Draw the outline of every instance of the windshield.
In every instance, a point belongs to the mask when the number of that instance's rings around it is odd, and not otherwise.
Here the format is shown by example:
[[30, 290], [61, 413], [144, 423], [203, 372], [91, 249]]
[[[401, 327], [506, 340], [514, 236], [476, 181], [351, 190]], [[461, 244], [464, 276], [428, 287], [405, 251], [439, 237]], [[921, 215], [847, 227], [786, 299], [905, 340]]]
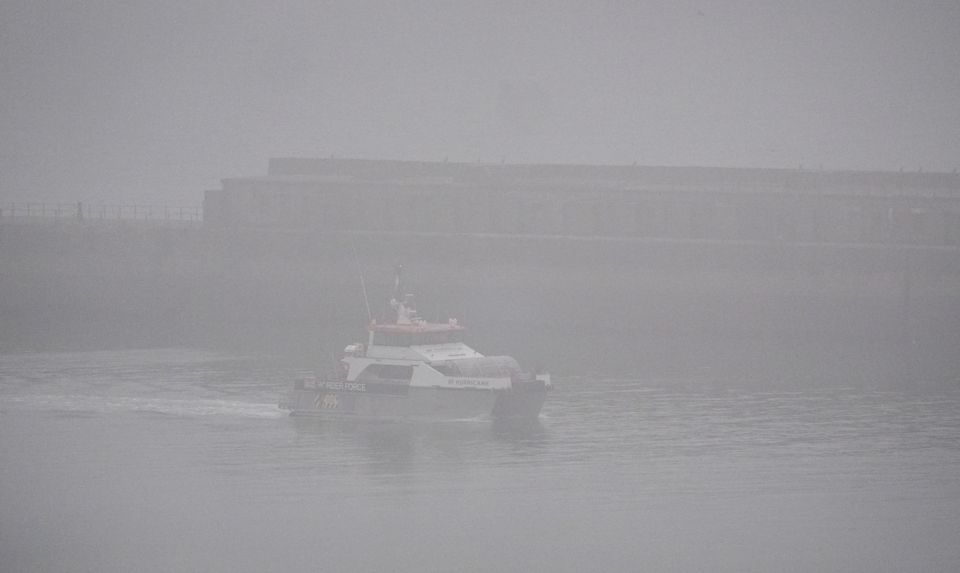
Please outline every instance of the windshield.
[[374, 333], [373, 344], [384, 346], [397, 346], [436, 345], [462, 342], [462, 331], [456, 330], [449, 331], [416, 333], [378, 332]]

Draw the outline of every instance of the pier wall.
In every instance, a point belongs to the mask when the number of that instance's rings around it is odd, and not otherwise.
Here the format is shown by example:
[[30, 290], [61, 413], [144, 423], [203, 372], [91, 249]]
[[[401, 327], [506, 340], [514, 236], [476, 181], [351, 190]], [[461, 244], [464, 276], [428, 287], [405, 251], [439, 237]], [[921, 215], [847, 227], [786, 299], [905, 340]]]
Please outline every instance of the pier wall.
[[804, 383], [958, 383], [960, 362], [960, 178], [957, 174], [813, 172], [809, 171], [589, 166], [517, 166], [349, 160], [275, 159], [265, 176], [228, 179], [206, 194], [202, 211], [179, 208], [111, 209], [69, 204], [51, 209], [6, 209], [0, 218], [0, 352], [53, 349], [184, 346], [282, 354], [324, 370], [347, 343], [361, 339], [367, 318], [359, 280], [364, 275], [374, 319], [384, 315], [395, 263], [404, 263], [423, 316], [433, 319], [457, 318], [470, 329], [470, 340], [487, 353], [511, 353], [526, 364], [566, 374], [747, 378]]
[[399, 232], [406, 233], [487, 234], [542, 237], [566, 236], [834, 243], [911, 244], [960, 247], [960, 174], [825, 172], [782, 170], [636, 167], [632, 166], [484, 165], [324, 159], [274, 159], [266, 176], [224, 179], [222, 189], [206, 192], [204, 213], [206, 225], [228, 228], [254, 227], [283, 230]]
[[358, 278], [364, 274], [374, 318], [385, 312], [394, 263], [403, 262], [422, 314], [430, 319], [456, 317], [469, 328], [470, 341], [489, 353], [512, 353], [528, 365], [546, 367], [562, 374], [755, 378], [766, 383], [897, 384], [921, 381], [957, 382], [960, 358], [960, 250], [950, 246], [837, 244], [647, 238], [338, 231], [256, 228], [102, 226], [88, 221], [54, 225], [0, 225], [0, 351], [157, 346], [196, 346], [282, 354], [323, 370], [347, 343], [360, 338], [367, 318]]

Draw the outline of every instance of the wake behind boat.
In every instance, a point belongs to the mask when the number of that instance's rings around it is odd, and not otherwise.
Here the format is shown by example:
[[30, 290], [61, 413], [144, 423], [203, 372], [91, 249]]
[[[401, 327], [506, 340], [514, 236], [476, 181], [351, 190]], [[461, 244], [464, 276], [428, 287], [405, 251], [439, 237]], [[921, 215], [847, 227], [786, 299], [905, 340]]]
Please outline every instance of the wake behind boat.
[[551, 385], [549, 374], [536, 374], [523, 370], [515, 359], [509, 356], [485, 356], [463, 343], [464, 328], [455, 318], [443, 323], [429, 323], [417, 315], [413, 296], [402, 292], [401, 267], [398, 267], [391, 306], [396, 312], [395, 322], [383, 324], [370, 321], [366, 346], [358, 342], [347, 346], [335, 372], [312, 381], [298, 381], [281, 402], [281, 407], [291, 410], [291, 415], [339, 416], [401, 419], [537, 418]]

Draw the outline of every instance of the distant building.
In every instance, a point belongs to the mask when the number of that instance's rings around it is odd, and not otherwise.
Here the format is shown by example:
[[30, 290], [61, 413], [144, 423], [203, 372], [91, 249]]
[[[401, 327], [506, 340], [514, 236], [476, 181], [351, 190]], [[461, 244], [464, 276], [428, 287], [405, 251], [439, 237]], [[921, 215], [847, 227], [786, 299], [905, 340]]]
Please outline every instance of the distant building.
[[276, 158], [270, 161], [267, 176], [223, 179], [223, 189], [207, 191], [204, 203], [204, 223], [212, 227], [254, 227], [293, 231], [526, 235], [848, 243], [915, 243], [931, 245], [960, 245], [960, 175], [953, 173], [831, 172], [801, 170], [575, 165], [504, 165], [347, 159]]

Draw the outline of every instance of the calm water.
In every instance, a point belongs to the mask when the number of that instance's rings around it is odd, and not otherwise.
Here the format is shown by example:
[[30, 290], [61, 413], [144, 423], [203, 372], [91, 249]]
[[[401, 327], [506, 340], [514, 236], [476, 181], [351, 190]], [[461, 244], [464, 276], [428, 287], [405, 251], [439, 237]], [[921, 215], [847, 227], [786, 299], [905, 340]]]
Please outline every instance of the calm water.
[[190, 351], [153, 351], [11, 355], [0, 357], [0, 569], [4, 571], [589, 571], [955, 571], [960, 561], [960, 394], [956, 388], [899, 392], [849, 388], [790, 391], [771, 385], [698, 380], [559, 380], [539, 423], [512, 428], [478, 422], [415, 424], [338, 422], [289, 418], [274, 407], [280, 390], [300, 372], [278, 360], [234, 357]]

